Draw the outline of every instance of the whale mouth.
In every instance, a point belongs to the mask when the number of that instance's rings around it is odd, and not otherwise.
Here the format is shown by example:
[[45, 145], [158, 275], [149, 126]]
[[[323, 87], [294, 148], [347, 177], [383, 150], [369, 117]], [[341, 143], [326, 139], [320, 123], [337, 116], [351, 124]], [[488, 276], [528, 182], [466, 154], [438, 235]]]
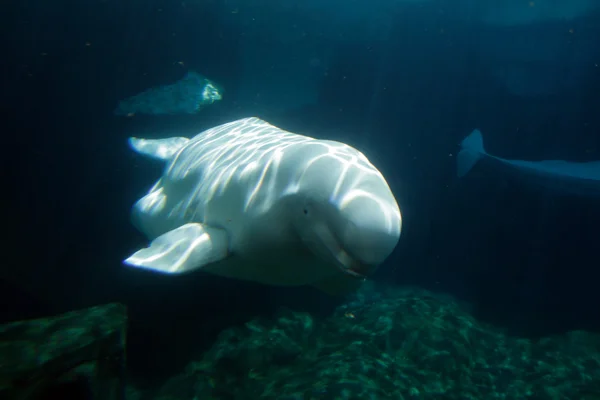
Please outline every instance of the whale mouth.
[[334, 255], [336, 262], [337, 267], [344, 273], [361, 279], [365, 279], [366, 275], [360, 272], [363, 266], [360, 262], [356, 261], [352, 256], [350, 256], [344, 249], [340, 248]]
[[319, 255], [327, 259], [339, 269], [343, 273], [359, 279], [366, 279], [366, 274], [361, 271], [370, 271], [367, 265], [359, 261], [343, 248], [340, 242], [334, 233], [325, 225], [316, 225], [312, 231], [313, 235], [309, 236], [308, 240], [304, 239], [315, 254]]
[[344, 273], [348, 275], [352, 276], [359, 279], [366, 279], [366, 275], [364, 275], [351, 269], [346, 268], [342, 266], [337, 267]]

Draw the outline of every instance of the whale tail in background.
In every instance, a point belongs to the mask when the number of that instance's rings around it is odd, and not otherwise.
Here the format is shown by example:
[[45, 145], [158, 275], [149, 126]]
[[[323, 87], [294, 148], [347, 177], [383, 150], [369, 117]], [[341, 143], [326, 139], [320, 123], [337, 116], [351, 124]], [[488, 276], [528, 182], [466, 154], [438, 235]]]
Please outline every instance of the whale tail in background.
[[458, 177], [462, 177], [467, 174], [480, 159], [486, 155], [484, 147], [482, 135], [479, 130], [476, 129], [460, 143], [461, 149], [457, 157], [457, 173]]

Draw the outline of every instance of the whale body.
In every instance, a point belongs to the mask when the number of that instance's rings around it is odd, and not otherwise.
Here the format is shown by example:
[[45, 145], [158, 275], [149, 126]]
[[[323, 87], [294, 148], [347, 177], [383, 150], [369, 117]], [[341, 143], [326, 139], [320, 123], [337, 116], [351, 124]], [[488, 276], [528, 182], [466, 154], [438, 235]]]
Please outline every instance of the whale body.
[[544, 160], [538, 161], [512, 160], [499, 157], [490, 154], [485, 151], [482, 135], [479, 130], [475, 130], [461, 142], [461, 149], [457, 157], [457, 173], [460, 178], [467, 174], [479, 160], [485, 160], [508, 172], [514, 174], [518, 177], [534, 184], [559, 192], [576, 195], [587, 196], [600, 196], [600, 161], [582, 162], [573, 162], [561, 160]]
[[150, 88], [144, 91], [119, 102], [113, 113], [118, 116], [132, 116], [137, 114], [158, 115], [176, 115], [195, 114], [207, 106], [216, 102], [222, 99], [222, 89], [213, 82], [202, 75], [190, 70], [181, 80], [174, 83]]
[[140, 249], [124, 261], [127, 265], [170, 274], [201, 270], [222, 276], [281, 286], [312, 285], [330, 293], [340, 293], [355, 288], [391, 254], [399, 239], [402, 225], [400, 209], [384, 177], [361, 152], [343, 143], [317, 139], [285, 131], [257, 118], [246, 118], [209, 129], [190, 139], [179, 137], [155, 140], [130, 138], [130, 145], [135, 151], [166, 163], [163, 175], [147, 194], [133, 206], [132, 222], [151, 242], [148, 248]]

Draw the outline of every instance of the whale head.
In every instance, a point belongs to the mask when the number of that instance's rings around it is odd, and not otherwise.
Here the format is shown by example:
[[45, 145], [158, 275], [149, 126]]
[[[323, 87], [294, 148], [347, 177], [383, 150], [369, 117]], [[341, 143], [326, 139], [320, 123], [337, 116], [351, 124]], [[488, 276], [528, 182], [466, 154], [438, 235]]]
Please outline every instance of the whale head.
[[352, 161], [347, 161], [340, 166], [340, 160], [329, 161], [323, 158], [306, 170], [292, 204], [294, 217], [293, 224], [297, 233], [308, 248], [318, 257], [327, 261], [345, 273], [363, 278], [370, 274], [392, 253], [400, 238], [402, 223], [400, 209], [387, 183], [379, 171], [374, 168], [362, 154], [357, 152], [358, 156]]

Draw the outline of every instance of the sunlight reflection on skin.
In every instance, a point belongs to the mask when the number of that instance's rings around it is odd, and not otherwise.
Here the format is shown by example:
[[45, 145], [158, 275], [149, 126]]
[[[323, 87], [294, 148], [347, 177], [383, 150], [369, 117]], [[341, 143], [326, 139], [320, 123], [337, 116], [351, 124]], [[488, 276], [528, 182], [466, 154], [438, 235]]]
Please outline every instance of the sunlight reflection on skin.
[[[298, 235], [314, 251], [335, 264], [344, 272], [357, 276], [383, 261], [393, 249], [400, 235], [401, 217], [397, 203], [383, 176], [361, 152], [343, 143], [316, 139], [285, 131], [257, 118], [246, 118], [210, 129], [190, 139], [176, 137], [160, 140], [133, 139], [135, 149], [168, 162], [163, 175], [146, 196], [139, 200], [134, 207], [134, 223], [152, 239], [188, 223], [201, 223], [211, 227], [225, 229], [234, 246], [246, 248], [246, 244], [261, 238], [244, 232], [264, 229], [276, 231], [276, 239], [282, 242], [298, 240]], [[301, 208], [298, 213], [281, 211], [284, 198]], [[291, 236], [287, 232], [295, 223], [296, 233]], [[294, 222], [295, 215], [302, 215], [301, 222]], [[271, 246], [267, 238], [262, 246]], [[274, 216], [282, 221], [270, 220]], [[314, 212], [307, 212], [314, 205]]]
[[[397, 210], [384, 203], [375, 195], [359, 188], [347, 190], [349, 186], [359, 186], [364, 179], [377, 179], [387, 186], [381, 173], [357, 150], [343, 143], [318, 140], [284, 131], [260, 120], [251, 118], [244, 120], [246, 124], [237, 126], [238, 121], [211, 129], [192, 139], [176, 156], [169, 165], [165, 177], [174, 182], [184, 180], [191, 174], [197, 174], [202, 171], [201, 176], [195, 189], [188, 197], [186, 202], [179, 205], [177, 209], [186, 209], [201, 196], [206, 205], [215, 195], [222, 194], [233, 179], [244, 181], [250, 188], [245, 204], [245, 212], [256, 201], [258, 195], [264, 196], [261, 201], [261, 208], [267, 209], [280, 198], [282, 193], [291, 194], [303, 187], [303, 180], [307, 174], [320, 173], [311, 167], [323, 159], [327, 159], [340, 165], [342, 170], [329, 200], [342, 208], [356, 197], [367, 196], [380, 203], [382, 210], [389, 214], [390, 225], [393, 218], [398, 218]], [[283, 189], [278, 170], [290, 152], [299, 152], [311, 155], [302, 159], [303, 164], [293, 166], [302, 173], [291, 179], [286, 176]], [[353, 183], [346, 179], [350, 169], [355, 169]], [[157, 205], [146, 204], [149, 209]]]

